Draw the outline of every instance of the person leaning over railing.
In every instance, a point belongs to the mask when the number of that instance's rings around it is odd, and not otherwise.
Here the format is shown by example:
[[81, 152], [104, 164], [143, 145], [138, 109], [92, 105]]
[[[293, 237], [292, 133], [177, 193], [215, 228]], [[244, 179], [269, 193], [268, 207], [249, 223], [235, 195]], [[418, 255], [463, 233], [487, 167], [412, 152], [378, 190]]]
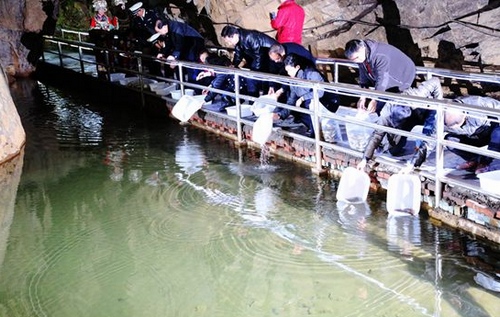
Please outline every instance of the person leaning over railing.
[[[232, 25], [225, 25], [221, 32], [221, 36], [225, 43], [230, 47], [234, 47], [234, 51], [232, 65], [235, 67], [244, 67], [254, 71], [270, 73], [270, 59], [268, 54], [269, 48], [278, 42], [266, 34], [256, 30], [249, 30], [236, 27]], [[264, 93], [268, 90], [268, 86], [267, 82], [257, 80], [248, 78], [247, 83], [248, 94], [254, 97], [258, 97], [260, 92]]]
[[[201, 51], [205, 50], [205, 40], [195, 29], [186, 23], [170, 20], [166, 18], [162, 18], [155, 24], [155, 31], [163, 37], [166, 45], [158, 52], [157, 58], [164, 59], [168, 61], [178, 61], [180, 60], [194, 62], [199, 62], [199, 55]], [[195, 82], [199, 71], [195, 69], [188, 68], [186, 71], [189, 82]], [[175, 63], [171, 64], [171, 68], [175, 68]]]
[[[206, 69], [197, 75], [197, 83], [204, 84], [204, 79], [211, 79], [207, 87], [231, 92], [235, 92], [235, 77], [233, 74], [216, 72], [211, 69]], [[225, 56], [221, 56], [216, 53], [210, 53], [205, 49], [200, 55], [200, 60], [203, 64], [210, 65], [215, 65], [229, 67], [231, 64], [231, 60]], [[235, 100], [229, 96], [225, 95], [221, 95], [221, 103], [218, 110], [221, 110], [228, 106], [235, 105]], [[201, 93], [205, 95], [204, 102], [212, 102], [219, 94], [219, 93], [206, 89]], [[240, 93], [246, 94], [245, 78], [239, 77], [240, 82], [239, 83]]]
[[[488, 150], [500, 152], [500, 128], [498, 122], [493, 122], [485, 115], [467, 115], [463, 112], [448, 110], [445, 114], [445, 124], [446, 130], [450, 132], [446, 134], [445, 139], [477, 147], [488, 146]], [[458, 155], [466, 161], [457, 166], [456, 169], [463, 170], [472, 171], [478, 174], [486, 172], [490, 170], [490, 165], [493, 160], [493, 158], [468, 152], [460, 149], [450, 148], [450, 151]], [[454, 99], [454, 101], [470, 105], [496, 109], [500, 109], [500, 101], [489, 97], [473, 96], [465, 96]], [[498, 117], [493, 119], [499, 120]]]
[[[372, 86], [378, 91], [393, 91], [396, 89], [401, 92], [411, 87], [415, 79], [416, 69], [414, 62], [410, 58], [397, 48], [389, 44], [367, 40], [361, 40], [355, 39], [346, 43], [345, 50], [345, 57], [359, 65], [359, 83], [362, 88], [367, 88]], [[357, 104], [358, 108], [379, 114], [384, 104], [383, 102], [375, 100], [371, 100], [365, 108], [366, 97], [361, 96]]]
[[[269, 50], [269, 56], [271, 63], [270, 72], [274, 74], [281, 75], [287, 75], [283, 62], [287, 55], [294, 54], [300, 57], [304, 62], [308, 63], [315, 68], [316, 63], [316, 59], [311, 53], [311, 52], [301, 45], [293, 42], [289, 42], [287, 43], [277, 43], [271, 46]], [[289, 89], [287, 86], [274, 82], [270, 82], [268, 94], [272, 94], [281, 88], [287, 92], [286, 94], [280, 94], [285, 101], [289, 91]]]
[[[389, 102], [383, 107], [378, 120], [378, 125], [409, 131], [417, 125], [423, 125], [423, 134], [429, 136], [435, 134], [435, 110], [399, 105]], [[399, 154], [406, 143], [406, 138], [400, 135], [388, 133], [382, 130], [375, 130], [372, 134], [371, 138], [364, 151], [363, 158], [357, 165], [357, 169], [364, 170], [368, 161], [372, 159], [376, 150], [386, 135], [390, 146], [389, 151], [395, 155]], [[410, 88], [401, 93], [407, 95], [438, 99], [443, 99], [443, 94], [440, 82], [438, 78], [433, 78], [423, 82], [416, 88]], [[427, 142], [421, 140], [417, 140], [414, 154], [409, 164], [410, 168], [418, 167], [425, 161], [428, 152], [427, 148], [428, 146]]]
[[[325, 80], [322, 74], [313, 66], [308, 62], [305, 61], [295, 54], [290, 54], [285, 58], [284, 63], [285, 69], [288, 75], [293, 78], [297, 78], [314, 81], [324, 82]], [[289, 85], [290, 92], [286, 103], [291, 106], [301, 107], [309, 109], [314, 96], [313, 89], [309, 87], [302, 87], [299, 85]], [[314, 137], [315, 133], [310, 115], [301, 112], [291, 111], [285, 108], [277, 107], [274, 111], [273, 120], [286, 119], [290, 114], [294, 115], [295, 121], [302, 123], [306, 126], [307, 130], [305, 134], [310, 137]], [[337, 96], [329, 93], [326, 93], [322, 90], [318, 90], [318, 97], [330, 111], [334, 112], [339, 105]], [[274, 94], [277, 100], [284, 91], [285, 90], [280, 89]], [[325, 95], [331, 100], [324, 99]]]

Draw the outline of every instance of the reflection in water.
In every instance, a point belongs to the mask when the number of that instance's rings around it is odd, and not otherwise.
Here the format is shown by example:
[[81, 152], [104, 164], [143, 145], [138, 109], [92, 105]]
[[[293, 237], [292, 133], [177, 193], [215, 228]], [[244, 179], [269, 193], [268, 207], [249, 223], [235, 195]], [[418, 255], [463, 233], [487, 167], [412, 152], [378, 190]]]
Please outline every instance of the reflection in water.
[[204, 165], [206, 165], [206, 159], [201, 149], [200, 145], [190, 141], [186, 130], [184, 130], [183, 140], [177, 147], [175, 153], [175, 162], [181, 169], [185, 174], [190, 175], [194, 174], [202, 170]]
[[398, 252], [409, 259], [412, 257], [412, 251], [421, 245], [421, 230], [420, 225], [421, 219], [412, 215], [407, 214], [399, 216], [393, 215], [388, 216], [387, 221], [387, 236], [388, 248], [389, 250]]
[[[15, 205], [15, 215], [10, 228], [0, 279], [0, 309], [7, 316], [339, 316], [493, 316], [498, 303], [498, 295], [475, 282], [474, 277], [480, 272], [491, 276], [498, 271], [498, 247], [485, 244], [455, 231], [436, 227], [425, 218], [389, 219], [384, 208], [373, 208], [381, 204], [370, 197], [367, 204], [347, 205], [335, 201], [335, 182], [311, 175], [310, 171], [287, 162], [274, 161], [271, 168], [262, 169], [259, 158], [212, 135], [172, 122], [152, 122], [139, 116], [105, 106], [89, 105], [48, 87], [42, 101], [22, 105], [24, 122], [29, 122], [27, 153]], [[102, 118], [102, 127], [84, 138], [70, 127], [47, 125], [47, 118], [55, 119], [54, 99], [67, 101], [65, 106], [89, 108], [93, 111], [71, 111]], [[120, 169], [121, 177], [114, 176], [116, 166]], [[75, 136], [61, 139], [60, 135]]]

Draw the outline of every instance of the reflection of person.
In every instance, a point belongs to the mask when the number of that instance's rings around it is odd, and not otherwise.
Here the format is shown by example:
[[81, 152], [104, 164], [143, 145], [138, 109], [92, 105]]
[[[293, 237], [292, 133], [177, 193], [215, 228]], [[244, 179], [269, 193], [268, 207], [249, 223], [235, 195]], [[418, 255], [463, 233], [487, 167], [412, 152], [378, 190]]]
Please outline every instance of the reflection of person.
[[[234, 52], [232, 64], [236, 67], [243, 67], [243, 59], [248, 64], [247, 68], [254, 71], [266, 72], [270, 72], [270, 59], [268, 53], [269, 49], [272, 45], [277, 43], [273, 38], [261, 32], [254, 30], [241, 29], [231, 25], [226, 25], [221, 32], [221, 36], [228, 46], [234, 47]], [[264, 91], [263, 83], [252, 79], [247, 79], [248, 94], [252, 96], [258, 96], [260, 90]]]
[[[477, 147], [488, 146], [488, 150], [500, 152], [500, 128], [497, 122], [491, 122], [487, 116], [475, 115], [467, 115], [462, 112], [446, 111], [445, 116], [445, 125], [449, 133], [445, 137], [445, 139]], [[469, 170], [473, 171], [477, 174], [489, 171], [489, 167], [494, 158], [484, 156], [458, 149], [450, 148], [451, 151], [467, 161], [455, 167], [460, 170]], [[494, 99], [489, 97], [471, 96], [466, 96], [455, 99], [456, 102], [483, 107], [496, 109], [500, 109], [500, 101]]]
[[[362, 88], [367, 88], [372, 86], [379, 91], [396, 91], [401, 92], [411, 87], [416, 75], [415, 63], [406, 55], [394, 46], [388, 44], [367, 40], [360, 40], [356, 39], [348, 42], [345, 47], [345, 57], [359, 65], [359, 83]], [[375, 112], [379, 113], [384, 104], [372, 99], [367, 107], [365, 107], [366, 98], [361, 96], [357, 105], [359, 109], [366, 109], [371, 112]]]
[[[379, 125], [409, 131], [417, 125], [424, 125], [423, 134], [429, 136], [435, 133], [435, 111], [424, 108], [417, 108], [389, 103], [387, 103], [382, 110], [378, 122]], [[361, 170], [365, 168], [367, 161], [371, 160], [375, 151], [381, 143], [386, 135], [392, 148], [388, 150], [395, 155], [399, 153], [406, 143], [406, 138], [399, 135], [391, 134], [381, 130], [374, 130], [364, 151], [363, 159], [358, 164], [357, 168]], [[401, 93], [406, 95], [440, 99], [444, 98], [440, 82], [438, 78], [433, 78], [420, 84], [418, 88], [410, 88]], [[411, 161], [412, 167], [418, 167], [425, 161], [427, 154], [427, 144], [419, 139], [416, 143], [415, 153]]]
[[277, 31], [276, 36], [276, 40], [281, 43], [289, 42], [293, 42], [298, 44], [302, 44], [302, 34], [305, 17], [304, 9], [293, 0], [280, 0], [280, 5], [278, 8], [277, 14], [271, 13], [271, 27]]
[[110, 176], [110, 179], [114, 181], [120, 181], [123, 179], [124, 171], [123, 166], [126, 156], [126, 152], [122, 149], [111, 149], [111, 148], [106, 151], [106, 155], [104, 163], [112, 168]]

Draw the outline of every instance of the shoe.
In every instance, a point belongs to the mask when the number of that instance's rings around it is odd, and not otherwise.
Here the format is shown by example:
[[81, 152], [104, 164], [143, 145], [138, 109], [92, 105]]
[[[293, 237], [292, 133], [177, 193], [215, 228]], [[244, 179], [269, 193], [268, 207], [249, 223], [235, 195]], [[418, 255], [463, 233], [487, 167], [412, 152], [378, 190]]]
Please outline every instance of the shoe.
[[461, 170], [465, 170], [470, 171], [475, 170], [478, 166], [478, 162], [474, 161], [467, 161], [463, 163], [456, 166], [456, 169]]
[[315, 138], [315, 135], [313, 130], [308, 130], [303, 134], [306, 136], [310, 138]]
[[487, 172], [490, 170], [489, 165], [483, 164], [478, 164], [475, 170], [475, 174], [479, 174]]

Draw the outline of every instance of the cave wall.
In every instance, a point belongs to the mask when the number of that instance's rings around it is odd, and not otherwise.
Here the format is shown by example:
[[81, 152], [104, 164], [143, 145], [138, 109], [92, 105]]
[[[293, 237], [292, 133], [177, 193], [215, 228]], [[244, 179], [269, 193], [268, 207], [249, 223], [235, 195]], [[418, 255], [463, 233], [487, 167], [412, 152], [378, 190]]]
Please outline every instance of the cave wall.
[[14, 74], [17, 76], [23, 76], [28, 75], [34, 70], [33, 65], [29, 63], [27, 57], [30, 51], [21, 42], [21, 37], [26, 32], [40, 32], [47, 16], [42, 9], [42, 0], [2, 0], [0, 3], [0, 63], [9, 74]]
[[[500, 0], [461, 1], [449, 0], [320, 0], [296, 0], [306, 11], [303, 42], [304, 46], [310, 46], [318, 56], [335, 56], [338, 49], [342, 49], [347, 41], [354, 38], [368, 38], [394, 44], [409, 54], [416, 49], [422, 57], [438, 58], [438, 44], [443, 40], [454, 43], [457, 48], [461, 47], [465, 60], [475, 62], [481, 59], [482, 63], [500, 65], [500, 18]], [[243, 27], [267, 32], [274, 36], [268, 17], [270, 11], [275, 11], [280, 2], [276, 0], [247, 0], [243, 1], [197, 0], [198, 8], [206, 7], [215, 25], [218, 34], [226, 22], [237, 24]], [[394, 27], [394, 25], [405, 25], [409, 28]], [[348, 23], [353, 20], [359, 20], [355, 23]], [[465, 44], [473, 48], [464, 48]], [[472, 43], [479, 43], [476, 48]]]
[[[315, 54], [322, 57], [339, 56], [347, 41], [354, 38], [368, 38], [391, 43], [404, 51], [418, 62], [423, 57], [438, 58], [439, 43], [444, 43], [459, 48], [465, 60], [482, 64], [500, 65], [500, 43], [499, 39], [500, 19], [500, 0], [457, 1], [447, 0], [296, 0], [306, 10], [306, 20], [303, 39], [305, 47], [310, 47]], [[54, 2], [58, 10], [59, 0], [1, 0], [0, 5], [0, 64], [6, 69], [18, 76], [30, 73], [34, 69], [28, 60], [28, 54], [35, 49], [21, 44], [22, 34], [41, 32], [47, 16], [42, 7], [43, 2]], [[181, 6], [188, 10], [195, 10], [207, 13], [209, 18], [213, 20], [216, 36], [227, 22], [246, 28], [259, 30], [274, 36], [274, 32], [270, 27], [269, 12], [277, 9], [280, 1], [274, 0], [185, 0], [142, 0], [146, 6], [162, 5]], [[127, 6], [133, 5], [137, 0], [129, 0]], [[198, 16], [196, 23], [204, 17]]]
[[3, 71], [0, 66], [0, 166], [1, 164], [19, 154], [25, 142], [26, 138], [25, 132], [15, 105], [11, 96], [8, 83]]

